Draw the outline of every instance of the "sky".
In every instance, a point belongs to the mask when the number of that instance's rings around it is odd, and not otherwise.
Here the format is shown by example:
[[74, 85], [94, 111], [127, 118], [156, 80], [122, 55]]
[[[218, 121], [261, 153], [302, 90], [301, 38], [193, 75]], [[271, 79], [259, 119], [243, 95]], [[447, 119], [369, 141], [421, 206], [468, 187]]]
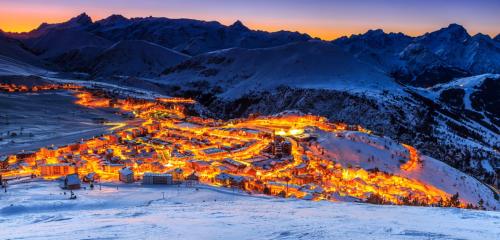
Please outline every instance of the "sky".
[[29, 31], [39, 26], [42, 22], [53, 23], [62, 22], [83, 12], [87, 13], [94, 20], [99, 20], [113, 14], [121, 14], [127, 17], [145, 17], [150, 16], [176, 18], [190, 18], [204, 20], [215, 20], [227, 25], [231, 24], [237, 20], [241, 20], [249, 28], [269, 31], [286, 30], [297, 31], [327, 40], [334, 39], [341, 36], [363, 33], [370, 29], [382, 28], [387, 32], [401, 32], [414, 36], [418, 35], [444, 27], [451, 23], [457, 23], [462, 25], [472, 34], [480, 33], [488, 34], [493, 37], [500, 33], [500, 0], [342, 0], [196, 0], [41, 0], [0, 0], [0, 27], [3, 31], [18, 32]]

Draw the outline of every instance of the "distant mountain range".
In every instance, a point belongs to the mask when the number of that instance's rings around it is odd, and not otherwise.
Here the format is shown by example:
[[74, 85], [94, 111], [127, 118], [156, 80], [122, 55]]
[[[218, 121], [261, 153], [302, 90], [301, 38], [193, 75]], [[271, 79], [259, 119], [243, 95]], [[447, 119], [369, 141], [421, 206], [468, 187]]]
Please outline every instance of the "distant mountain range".
[[[178, 59], [168, 60], [161, 54], [148, 54], [152, 45], [161, 46], [166, 50], [189, 56], [193, 56], [223, 49], [233, 48], [256, 49], [274, 47], [296, 42], [309, 42], [312, 38], [308, 35], [290, 31], [268, 32], [251, 30], [238, 21], [228, 27], [219, 23], [187, 19], [175, 19], [150, 17], [129, 19], [119, 15], [113, 15], [107, 18], [93, 22], [89, 16], [84, 13], [63, 23], [55, 24], [41, 24], [38, 28], [26, 33], [6, 33], [4, 37], [16, 39], [22, 46], [24, 55], [31, 54], [32, 63], [39, 65], [43, 61], [55, 69], [66, 71], [82, 71], [97, 76], [107, 76], [117, 74], [125, 74], [133, 76], [153, 76], [161, 72], [157, 70], [163, 61], [169, 62], [163, 67], [167, 68]], [[494, 38], [481, 34], [470, 36], [462, 26], [453, 23], [447, 27], [418, 37], [412, 37], [399, 33], [386, 33], [381, 30], [371, 30], [363, 34], [340, 38], [324, 44], [331, 44], [349, 53], [361, 62], [371, 65], [397, 80], [411, 85], [428, 87], [438, 83], [445, 83], [455, 78], [487, 73], [500, 73], [500, 34]], [[123, 72], [105, 68], [105, 66], [95, 67], [95, 62], [104, 59], [110, 47], [119, 41], [140, 40], [132, 44], [119, 44], [123, 51], [142, 52], [146, 55], [155, 55], [141, 60], [142, 68], [127, 72]], [[322, 51], [317, 44], [309, 44], [310, 51]], [[321, 57], [316, 61], [327, 60], [330, 56]]]
[[500, 114], [497, 109], [500, 90], [500, 34], [493, 38], [483, 34], [469, 35], [463, 27], [456, 24], [416, 37], [408, 36], [402, 33], [387, 33], [379, 29], [330, 41], [314, 39], [306, 34], [286, 31], [270, 32], [251, 30], [239, 21], [229, 26], [218, 23], [188, 19], [148, 18], [126, 18], [118, 14], [95, 22], [84, 13], [63, 23], [40, 25], [37, 29], [24, 33], [0, 33], [0, 75], [32, 75], [63, 74], [96, 81], [113, 81], [118, 84], [146, 88], [172, 95], [194, 97], [217, 117], [228, 118], [239, 117], [255, 113], [273, 114], [281, 111], [295, 109], [325, 116], [331, 120], [363, 125], [383, 135], [414, 145], [428, 155], [446, 162], [490, 184], [499, 184], [496, 171], [500, 171]]

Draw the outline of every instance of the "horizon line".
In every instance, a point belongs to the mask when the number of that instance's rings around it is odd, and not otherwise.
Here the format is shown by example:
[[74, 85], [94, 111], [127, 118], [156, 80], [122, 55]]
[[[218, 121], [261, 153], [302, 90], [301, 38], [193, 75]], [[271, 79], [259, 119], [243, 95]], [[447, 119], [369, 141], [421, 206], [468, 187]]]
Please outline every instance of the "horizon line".
[[53, 22], [44, 21], [40, 22], [37, 26], [23, 31], [14, 31], [4, 30], [0, 27], [0, 32], [8, 33], [13, 34], [23, 34], [28, 33], [35, 30], [39, 28], [44, 24], [59, 24], [67, 22], [72, 19], [82, 15], [85, 15], [89, 17], [93, 23], [103, 20], [110, 17], [114, 15], [118, 16], [122, 16], [129, 20], [132, 19], [160, 18], [164, 18], [168, 19], [177, 20], [183, 19], [207, 22], [216, 22], [224, 26], [228, 27], [235, 22], [239, 21], [245, 26], [254, 31], [278, 32], [280, 31], [297, 32], [295, 33], [305, 34], [314, 39], [317, 39], [325, 41], [331, 41], [336, 40], [340, 38], [347, 37], [351, 37], [357, 35], [362, 35], [370, 31], [381, 30], [387, 34], [403, 34], [410, 37], [418, 37], [450, 26], [454, 24], [461, 26], [465, 29], [470, 36], [474, 36], [478, 34], [486, 35], [492, 39], [500, 35], [498, 32], [495, 36], [488, 33], [477, 32], [476, 34], [470, 34], [467, 29], [463, 25], [456, 22], [452, 22], [435, 30], [417, 33], [414, 34], [402, 31], [387, 31], [382, 28], [367, 28], [366, 30], [355, 33], [340, 35], [338, 35], [335, 37], [327, 39], [321, 37], [310, 33], [298, 30], [282, 29], [283, 28], [275, 29], [269, 26], [263, 26], [259, 27], [252, 24], [247, 25], [243, 20], [236, 19], [230, 23], [226, 23], [221, 20], [217, 20], [199, 19], [186, 17], [172, 18], [165, 16], [152, 16], [154, 15], [135, 17], [137, 16], [130, 17], [123, 14], [115, 13], [111, 14], [106, 17], [94, 17], [90, 15], [85, 11], [83, 12], [73, 17], [65, 18], [67, 20], [57, 20]]

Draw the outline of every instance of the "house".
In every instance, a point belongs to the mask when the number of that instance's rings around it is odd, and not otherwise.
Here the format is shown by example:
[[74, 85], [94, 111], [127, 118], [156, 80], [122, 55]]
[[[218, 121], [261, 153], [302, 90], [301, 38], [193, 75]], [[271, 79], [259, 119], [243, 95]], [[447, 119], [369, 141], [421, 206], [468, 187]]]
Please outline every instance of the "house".
[[132, 170], [128, 167], [125, 167], [119, 170], [119, 180], [125, 183], [130, 183], [134, 182], [134, 174]]
[[0, 156], [0, 169], [7, 169], [8, 165], [8, 156]]
[[244, 169], [246, 166], [246, 165], [240, 162], [234, 160], [230, 158], [225, 158], [223, 161], [223, 163], [225, 163], [227, 167], [231, 169], [232, 171], [236, 171]]
[[229, 174], [227, 173], [220, 173], [215, 177], [215, 181], [220, 184], [226, 186], [230, 186], [243, 188], [245, 183], [245, 178], [241, 176]]
[[199, 177], [197, 173], [195, 172], [192, 173], [186, 177], [186, 185], [189, 186], [194, 186], [199, 183]]
[[90, 183], [95, 181], [100, 177], [94, 172], [90, 172], [92, 173], [89, 173], [83, 177], [83, 181], [86, 182]]
[[211, 164], [209, 163], [211, 162], [196, 160], [192, 160], [191, 162], [190, 160], [193, 169], [197, 171], [204, 171], [210, 169]]
[[60, 178], [60, 187], [63, 189], [71, 190], [80, 189], [81, 185], [81, 183], [78, 174], [74, 173], [76, 174], [70, 174]]
[[171, 174], [167, 174], [153, 173], [148, 172], [143, 174], [143, 184], [165, 184], [169, 185], [173, 184], [173, 178]]
[[40, 172], [42, 176], [62, 176], [74, 173], [76, 172], [75, 167], [68, 163], [60, 163], [56, 164], [46, 164], [40, 165]]
[[184, 176], [183, 173], [184, 171], [180, 168], [176, 168], [166, 172], [167, 174], [171, 174], [174, 182], [180, 182], [184, 180]]
[[243, 168], [243, 173], [247, 175], [249, 175], [255, 177], [256, 177], [257, 173], [257, 172], [253, 167], [249, 166], [247, 166], [247, 168], [246, 166], [244, 170]]
[[123, 164], [115, 163], [104, 162], [101, 167], [102, 167], [102, 170], [107, 173], [116, 173], [125, 166]]

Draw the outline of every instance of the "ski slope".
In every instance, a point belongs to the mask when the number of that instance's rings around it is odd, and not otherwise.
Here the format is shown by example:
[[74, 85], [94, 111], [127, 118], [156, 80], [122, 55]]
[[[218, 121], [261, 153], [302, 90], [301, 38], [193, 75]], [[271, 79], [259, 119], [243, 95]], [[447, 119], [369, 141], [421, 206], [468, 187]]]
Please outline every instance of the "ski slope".
[[447, 208], [384, 206], [366, 204], [321, 202], [247, 195], [227, 189], [218, 189], [202, 186], [197, 192], [194, 188], [176, 187], [149, 187], [138, 185], [108, 185], [92, 190], [80, 190], [76, 192], [78, 199], [68, 201], [69, 195], [64, 195], [55, 182], [38, 182], [11, 185], [8, 192], [0, 194], [0, 237], [7, 239], [154, 239], [162, 238], [177, 239], [497, 239], [500, 235], [500, 212], [479, 211]]

